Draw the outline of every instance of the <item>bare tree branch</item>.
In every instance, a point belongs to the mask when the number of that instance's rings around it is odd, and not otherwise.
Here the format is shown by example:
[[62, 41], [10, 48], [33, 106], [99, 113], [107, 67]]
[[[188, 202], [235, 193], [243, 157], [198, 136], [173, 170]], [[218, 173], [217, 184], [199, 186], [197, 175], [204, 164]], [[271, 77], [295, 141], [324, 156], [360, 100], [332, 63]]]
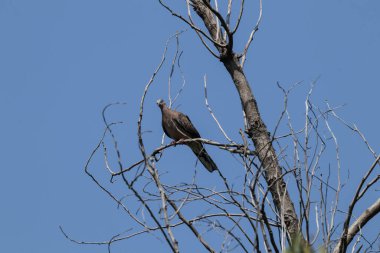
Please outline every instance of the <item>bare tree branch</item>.
[[[354, 235], [358, 232], [358, 228], [362, 227], [359, 225], [365, 225], [368, 221], [371, 218], [380, 211], [380, 204], [379, 200], [374, 203], [370, 208], [372, 208], [371, 211], [365, 212], [362, 220], [359, 220], [356, 226], [349, 227], [349, 225], [352, 215], [353, 210], [357, 202], [358, 202], [361, 190], [365, 182], [371, 174], [376, 166], [380, 160], [380, 154], [374, 162], [360, 182], [355, 194], [349, 206], [346, 218], [344, 223], [342, 236], [339, 242], [335, 248], [334, 253], [342, 253], [346, 251], [346, 247], [352, 239]], [[352, 228], [351, 233], [357, 232], [354, 234], [350, 234], [349, 231], [350, 228]], [[351, 240], [347, 240], [350, 238]]]
[[[175, 51], [168, 66], [168, 84], [163, 87], [167, 91], [170, 108], [183, 91], [185, 80], [180, 63], [182, 52], [178, 32], [167, 40], [161, 60], [144, 88], [141, 98], [137, 125], [138, 157], [126, 164], [124, 153], [118, 149], [124, 146], [119, 144], [117, 128], [126, 126], [120, 122], [108, 123], [106, 112], [117, 103], [106, 105], [102, 113], [105, 131], [85, 164], [85, 172], [100, 190], [104, 192], [127, 218], [131, 227], [101, 241], [85, 241], [74, 239], [60, 227], [62, 233], [66, 239], [78, 244], [103, 245], [111, 252], [111, 245], [141, 235], [155, 237], [169, 248], [171, 252], [180, 252], [182, 240], [189, 240], [208, 252], [283, 252], [288, 247], [304, 249], [312, 245], [318, 245], [327, 252], [344, 253], [351, 242], [353, 252], [364, 248], [373, 249], [380, 235], [373, 240], [363, 233], [362, 228], [380, 212], [380, 199], [377, 200], [358, 217], [353, 216], [354, 208], [360, 200], [372, 193], [380, 180], [380, 175], [374, 173], [376, 165], [380, 164], [380, 158], [357, 127], [346, 122], [336, 113], [341, 106], [330, 106], [327, 102], [321, 110], [311, 99], [316, 80], [312, 84], [303, 102], [305, 109], [304, 120], [299, 127], [292, 117], [288, 104], [290, 92], [302, 82], [295, 83], [286, 89], [277, 82], [283, 96], [283, 107], [275, 124], [271, 128], [271, 135], [260, 114], [256, 99], [243, 69], [248, 50], [262, 19], [262, 0], [258, 0], [259, 6], [258, 21], [250, 34], [242, 54], [235, 53], [234, 44], [244, 11], [245, 0], [234, 1], [228, 0], [221, 4], [216, 0], [187, 0], [181, 15], [172, 9], [162, 0], [158, 0], [162, 7], [191, 27], [209, 52], [221, 61], [231, 78], [240, 98], [245, 130], [239, 130], [241, 140], [235, 140], [226, 132], [209, 104], [206, 75], [204, 77], [204, 89], [205, 105], [216, 124], [213, 128], [227, 143], [204, 138], [184, 139], [165, 144], [164, 133], [161, 143], [154, 144], [147, 136], [151, 132], [144, 115], [151, 87], [166, 62], [169, 40], [176, 39]], [[166, 153], [178, 145], [187, 145], [195, 141], [216, 147], [219, 154], [227, 154], [234, 163], [230, 166], [221, 166], [209, 177], [214, 181], [211, 185], [195, 167], [185, 180], [172, 179], [172, 168], [163, 168], [162, 158], [171, 159]], [[344, 146], [339, 146], [338, 133], [332, 120], [349, 129], [351, 134], [356, 134], [376, 159], [360, 182], [347, 210], [337, 209], [345, 185], [344, 154]], [[101, 170], [90, 170], [96, 155], [100, 156]], [[177, 230], [185, 230], [193, 236], [181, 238]], [[182, 86], [175, 87], [173, 82], [180, 75]], [[202, 24], [195, 24], [192, 14], [198, 15]], [[111, 180], [104, 179], [104, 173], [110, 176]], [[186, 167], [190, 164], [182, 163], [180, 167]], [[236, 16], [232, 13], [236, 6]]]

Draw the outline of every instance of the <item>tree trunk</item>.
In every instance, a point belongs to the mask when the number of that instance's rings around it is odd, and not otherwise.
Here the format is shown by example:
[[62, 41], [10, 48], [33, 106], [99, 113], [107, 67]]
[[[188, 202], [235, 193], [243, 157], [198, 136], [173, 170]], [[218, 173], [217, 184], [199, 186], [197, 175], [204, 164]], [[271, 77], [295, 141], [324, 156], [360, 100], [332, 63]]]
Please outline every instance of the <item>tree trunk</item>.
[[[232, 36], [228, 36], [229, 40], [228, 42], [218, 33], [217, 24], [213, 12], [210, 10], [209, 1], [201, 0], [193, 0], [192, 3], [195, 11], [203, 21], [211, 36], [217, 43], [213, 43], [220, 53], [220, 58], [229, 73], [238, 92], [246, 119], [246, 132], [253, 142], [258, 153], [258, 157], [264, 171], [264, 176], [272, 196], [275, 207], [284, 218], [284, 222], [287, 230], [291, 238], [299, 236], [300, 230], [299, 223], [293, 202], [291, 200], [285, 183], [282, 177], [282, 171], [279, 165], [278, 158], [272, 145], [270, 135], [260, 115], [256, 100], [254, 97], [248, 81], [241, 66], [238, 58], [232, 50]], [[220, 44], [225, 44], [227, 47], [221, 47]]]
[[299, 224], [293, 203], [291, 200], [284, 181], [282, 177], [282, 172], [274, 149], [272, 145], [269, 133], [260, 115], [257, 104], [243, 70], [240, 66], [237, 57], [234, 55], [223, 60], [224, 65], [230, 74], [240, 97], [242, 108], [246, 116], [247, 126], [246, 132], [252, 140], [254, 144], [264, 171], [264, 175], [276, 207], [284, 217], [284, 222], [289, 233], [292, 238], [298, 235], [299, 231]]

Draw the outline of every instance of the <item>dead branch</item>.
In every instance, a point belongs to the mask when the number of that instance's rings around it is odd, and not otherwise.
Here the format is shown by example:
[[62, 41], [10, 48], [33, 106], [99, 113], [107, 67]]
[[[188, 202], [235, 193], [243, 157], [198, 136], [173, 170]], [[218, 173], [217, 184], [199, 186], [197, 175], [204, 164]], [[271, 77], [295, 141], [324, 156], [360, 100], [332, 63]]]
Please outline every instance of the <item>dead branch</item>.
[[[368, 209], [364, 212], [352, 226], [349, 225], [352, 215], [353, 210], [355, 206], [359, 200], [360, 193], [363, 186], [365, 182], [372, 173], [374, 169], [380, 160], [380, 155], [379, 155], [369, 169], [365, 175], [360, 182], [355, 194], [349, 206], [346, 218], [343, 227], [343, 233], [339, 242], [335, 248], [333, 253], [338, 253], [345, 252], [347, 246], [362, 226], [360, 225], [365, 225], [373, 216], [380, 212], [380, 203], [379, 199]], [[351, 228], [351, 233], [348, 232]]]

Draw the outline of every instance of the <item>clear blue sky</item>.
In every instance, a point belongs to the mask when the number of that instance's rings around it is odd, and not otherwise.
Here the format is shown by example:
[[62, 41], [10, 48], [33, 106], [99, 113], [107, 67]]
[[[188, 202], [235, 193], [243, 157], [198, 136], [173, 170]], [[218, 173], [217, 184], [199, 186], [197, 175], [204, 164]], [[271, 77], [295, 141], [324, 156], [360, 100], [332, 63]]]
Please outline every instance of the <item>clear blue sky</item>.
[[[126, 218], [110, 199], [93, 184], [83, 171], [84, 164], [103, 131], [101, 111], [106, 104], [124, 100], [128, 105], [115, 107], [110, 115], [111, 120], [122, 120], [127, 123], [118, 129], [123, 133], [121, 141], [127, 162], [137, 161], [136, 126], [139, 102], [144, 86], [160, 60], [165, 42], [174, 32], [188, 27], [168, 14], [155, 0], [106, 1], [102, 0], [0, 0], [0, 95], [1, 135], [0, 155], [1, 159], [0, 182], [0, 252], [34, 253], [61, 252], [107, 252], [105, 247], [75, 245], [66, 240], [57, 228], [60, 224], [74, 237], [81, 240], [102, 241], [129, 228]], [[253, 43], [245, 68], [266, 123], [272, 130], [282, 108], [281, 94], [276, 85], [277, 81], [288, 87], [301, 80], [305, 85], [295, 92], [290, 108], [302, 123], [303, 103], [309, 83], [320, 76], [313, 98], [320, 105], [325, 99], [334, 105], [347, 104], [340, 112], [347, 121], [357, 123], [375, 149], [380, 150], [379, 120], [380, 68], [380, 2], [364, 0], [296, 1], [265, 1], [262, 25]], [[239, 100], [232, 84], [220, 63], [207, 53], [194, 33], [190, 31], [181, 36], [183, 70], [186, 78], [186, 87], [179, 101], [180, 109], [188, 114], [203, 136], [222, 140], [221, 135], [209, 127], [213, 122], [204, 106], [202, 81], [204, 73], [208, 75], [209, 99], [218, 117], [232, 136], [237, 137], [242, 124]], [[169, 67], [166, 64], [147, 98], [146, 120], [143, 129], [152, 131], [147, 144], [150, 150], [159, 145], [161, 132], [160, 115], [155, 103], [158, 97], [167, 98], [167, 79]], [[342, 145], [342, 161], [351, 170], [350, 183], [355, 183], [372, 161], [364, 146], [352, 138], [350, 131], [342, 130], [339, 135]], [[159, 250], [162, 243], [152, 237], [141, 237], [116, 245], [115, 252], [167, 252], [166, 248]], [[236, 43], [241, 46], [246, 40], [248, 29], [256, 23], [257, 9], [248, 5], [246, 19]], [[165, 159], [166, 169], [170, 171], [170, 163], [174, 165], [189, 158], [189, 167], [194, 166], [191, 154], [183, 148], [183, 153], [172, 149]], [[178, 168], [178, 175], [187, 175], [184, 168]], [[219, 157], [217, 163], [224, 164], [223, 157]], [[97, 169], [102, 170], [103, 166], [99, 160]], [[173, 43], [168, 54], [173, 54]], [[202, 171], [205, 177], [213, 178]]]

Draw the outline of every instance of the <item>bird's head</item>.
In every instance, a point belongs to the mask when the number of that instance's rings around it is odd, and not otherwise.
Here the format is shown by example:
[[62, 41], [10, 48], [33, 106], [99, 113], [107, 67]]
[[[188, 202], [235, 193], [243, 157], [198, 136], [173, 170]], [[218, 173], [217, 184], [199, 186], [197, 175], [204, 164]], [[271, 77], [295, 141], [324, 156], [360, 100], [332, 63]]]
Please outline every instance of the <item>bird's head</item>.
[[166, 104], [164, 100], [162, 99], [158, 99], [156, 102], [158, 106], [162, 109]]

